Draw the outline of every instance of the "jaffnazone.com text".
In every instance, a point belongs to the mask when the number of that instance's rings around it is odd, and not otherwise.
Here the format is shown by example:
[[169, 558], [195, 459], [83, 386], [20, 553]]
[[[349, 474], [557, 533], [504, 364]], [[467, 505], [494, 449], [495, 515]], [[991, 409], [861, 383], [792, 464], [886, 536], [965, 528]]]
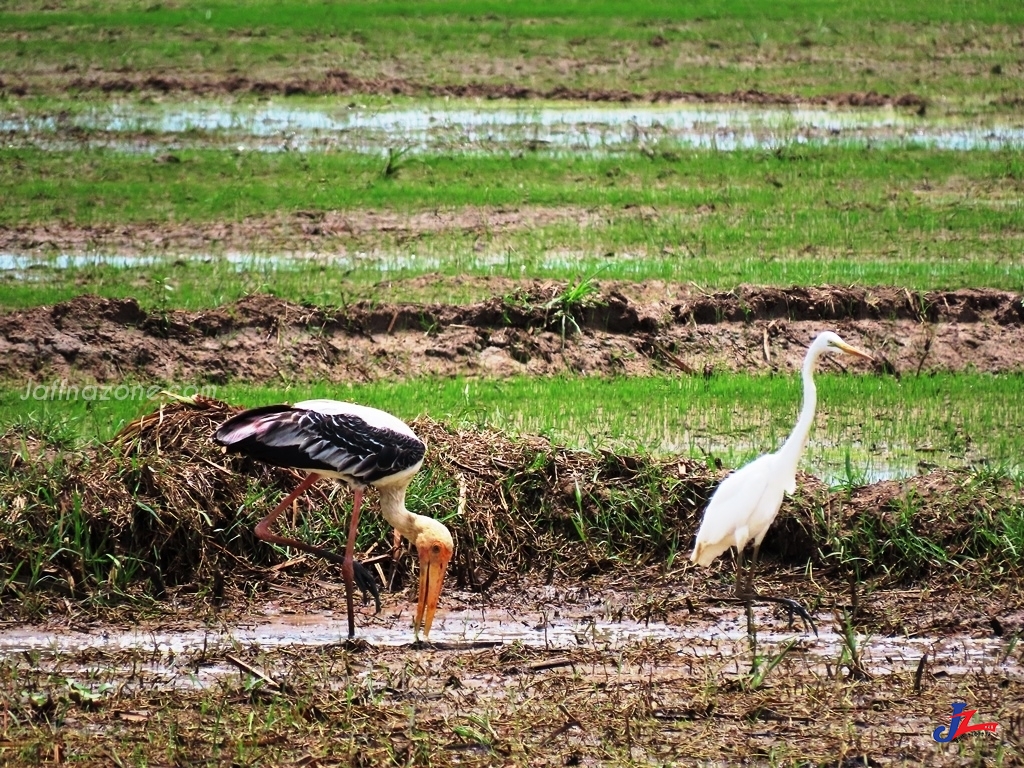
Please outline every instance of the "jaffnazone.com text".
[[187, 397], [198, 395], [209, 397], [216, 397], [217, 385], [187, 386], [179, 389], [162, 385], [122, 384], [70, 384], [65, 380], [46, 384], [29, 382], [21, 396], [21, 400], [66, 400], [107, 401], [144, 400], [154, 399], [163, 392], [172, 392], [177, 395]]

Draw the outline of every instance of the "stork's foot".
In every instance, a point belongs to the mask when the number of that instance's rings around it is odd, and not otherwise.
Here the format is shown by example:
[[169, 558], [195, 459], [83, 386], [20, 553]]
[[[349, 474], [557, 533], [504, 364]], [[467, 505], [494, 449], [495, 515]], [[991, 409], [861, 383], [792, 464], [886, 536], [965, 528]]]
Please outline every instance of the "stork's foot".
[[353, 572], [355, 584], [362, 593], [362, 602], [365, 606], [369, 601], [369, 599], [372, 595], [375, 605], [375, 613], [381, 612], [380, 587], [380, 582], [375, 572], [358, 561], [353, 561]]

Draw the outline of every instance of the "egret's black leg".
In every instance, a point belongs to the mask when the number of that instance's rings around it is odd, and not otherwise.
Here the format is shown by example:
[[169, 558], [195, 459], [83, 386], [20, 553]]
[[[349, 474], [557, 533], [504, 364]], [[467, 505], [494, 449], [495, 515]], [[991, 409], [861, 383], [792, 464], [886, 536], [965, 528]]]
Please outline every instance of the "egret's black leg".
[[736, 597], [743, 602], [746, 616], [748, 640], [750, 645], [753, 666], [752, 671], [756, 670], [757, 658], [757, 648], [756, 629], [752, 607], [752, 565], [744, 570], [743, 561], [743, 550], [737, 547], [736, 554], [736, 582], [735, 589]]
[[789, 629], [793, 628], [794, 615], [798, 615], [802, 619], [805, 630], [810, 629], [817, 637], [818, 633], [813, 619], [807, 610], [797, 601], [789, 598], [761, 594], [755, 591], [753, 585], [753, 570], [757, 562], [759, 551], [759, 546], [755, 544], [749, 574], [747, 589], [750, 598], [775, 603], [784, 607], [787, 612]]
[[752, 607], [751, 568], [745, 569], [743, 563], [743, 550], [736, 549], [736, 578], [735, 591], [736, 597], [744, 603], [747, 622], [747, 632], [752, 644], [756, 646], [756, 638]]

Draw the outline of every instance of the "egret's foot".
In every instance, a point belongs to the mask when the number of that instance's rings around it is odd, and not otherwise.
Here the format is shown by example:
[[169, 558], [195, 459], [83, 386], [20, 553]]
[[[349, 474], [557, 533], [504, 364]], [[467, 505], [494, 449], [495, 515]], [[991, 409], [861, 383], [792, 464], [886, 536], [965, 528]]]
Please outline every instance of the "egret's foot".
[[794, 620], [794, 616], [797, 615], [801, 618], [805, 630], [811, 630], [817, 638], [818, 632], [812, 616], [800, 603], [795, 600], [789, 598], [770, 596], [758, 595], [757, 599], [774, 602], [782, 606], [787, 612], [789, 629], [793, 629]]
[[375, 613], [381, 612], [380, 587], [380, 582], [376, 574], [372, 569], [368, 568], [357, 561], [353, 561], [353, 572], [355, 584], [362, 594], [362, 601], [363, 605], [367, 604], [372, 595], [375, 605]]
[[800, 603], [793, 599], [753, 593], [748, 595], [738, 594], [732, 597], [709, 597], [709, 601], [724, 603], [740, 603], [745, 605], [747, 610], [747, 621], [748, 635], [752, 635], [753, 619], [750, 607], [751, 602], [771, 602], [781, 605], [787, 612], [790, 630], [792, 629], [794, 616], [799, 616], [804, 624], [804, 629], [812, 631], [817, 638], [818, 632], [812, 616]]

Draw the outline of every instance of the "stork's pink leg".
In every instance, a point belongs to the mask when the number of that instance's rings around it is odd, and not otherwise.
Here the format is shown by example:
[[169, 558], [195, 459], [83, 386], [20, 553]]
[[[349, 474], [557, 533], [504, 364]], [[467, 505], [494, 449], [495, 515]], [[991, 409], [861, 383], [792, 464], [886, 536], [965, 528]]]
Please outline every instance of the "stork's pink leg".
[[[270, 527], [295, 499], [310, 487], [321, 476], [311, 472], [300, 485], [269, 514], [256, 525], [255, 534], [259, 539], [283, 546], [290, 546], [302, 551], [319, 556], [342, 567], [346, 590], [349, 626], [349, 637], [355, 637], [353, 592], [356, 585], [355, 573], [354, 548], [360, 507], [362, 498], [362, 490], [356, 490], [354, 494], [353, 510], [349, 534], [344, 557], [340, 557], [333, 552], [293, 539], [276, 535], [270, 531]], [[370, 581], [366, 587], [361, 580], [360, 585], [365, 594], [372, 593], [376, 601], [378, 612], [380, 609], [379, 593]]]
[[254, 532], [258, 539], [282, 546], [289, 546], [304, 552], [316, 555], [336, 564], [344, 566], [344, 559], [333, 552], [290, 538], [280, 536], [271, 532], [270, 527], [276, 520], [292, 503], [292, 502], [322, 476], [311, 472], [294, 491], [288, 496], [269, 514], [257, 524]]
[[393, 532], [393, 538], [392, 559], [395, 564], [401, 556], [402, 548], [402, 537], [399, 531], [396, 528]]
[[257, 538], [272, 543], [295, 547], [299, 549], [305, 549], [306, 545], [291, 539], [278, 536], [270, 532], [270, 527], [283, 512], [303, 493], [315, 482], [321, 477], [315, 473], [310, 473], [291, 494], [290, 494], [271, 512], [258, 523], [254, 531]]
[[346, 597], [350, 638], [355, 636], [354, 609], [353, 594], [355, 587], [354, 564], [354, 550], [360, 509], [362, 497], [362, 489], [356, 488], [354, 493], [348, 540], [347, 541], [342, 569], [346, 590]]

